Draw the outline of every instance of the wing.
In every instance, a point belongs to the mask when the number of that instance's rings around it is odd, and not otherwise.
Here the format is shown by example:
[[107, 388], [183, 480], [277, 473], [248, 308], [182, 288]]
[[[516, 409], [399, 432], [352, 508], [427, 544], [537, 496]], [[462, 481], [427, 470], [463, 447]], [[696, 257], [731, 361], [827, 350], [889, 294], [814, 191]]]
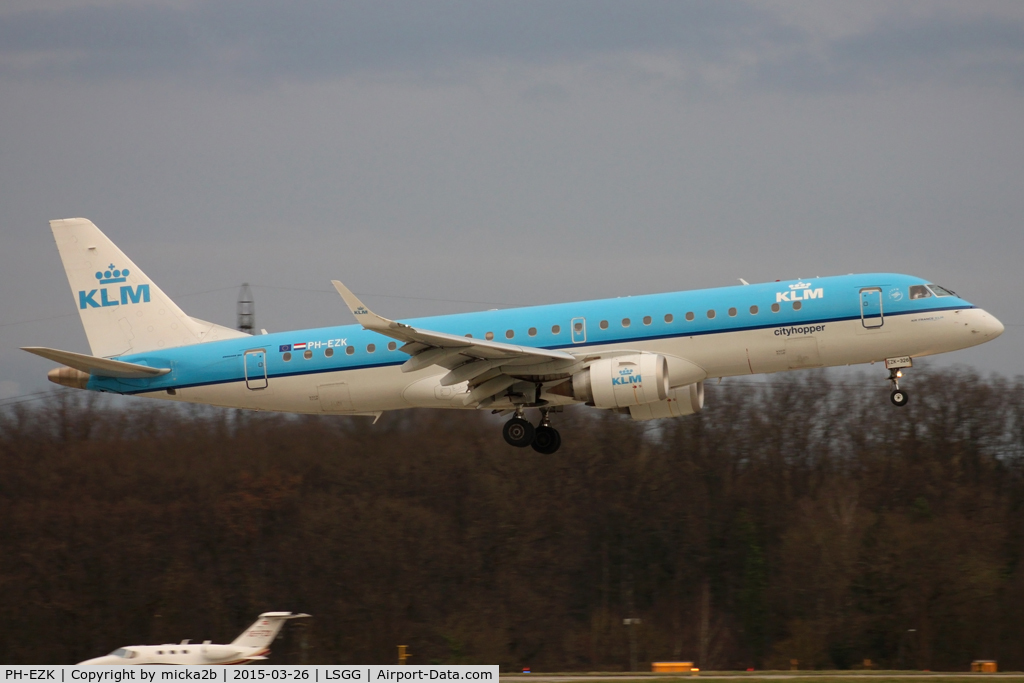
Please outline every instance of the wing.
[[538, 376], [565, 375], [581, 363], [577, 357], [564, 351], [542, 349], [466, 337], [419, 328], [385, 318], [372, 312], [347, 288], [340, 281], [331, 281], [363, 328], [403, 342], [402, 351], [410, 355], [410, 359], [401, 366], [402, 372], [412, 372], [436, 365], [450, 371], [440, 380], [441, 386], [450, 386], [468, 381], [470, 390], [465, 400], [466, 405], [480, 404], [512, 386], [521, 375]]

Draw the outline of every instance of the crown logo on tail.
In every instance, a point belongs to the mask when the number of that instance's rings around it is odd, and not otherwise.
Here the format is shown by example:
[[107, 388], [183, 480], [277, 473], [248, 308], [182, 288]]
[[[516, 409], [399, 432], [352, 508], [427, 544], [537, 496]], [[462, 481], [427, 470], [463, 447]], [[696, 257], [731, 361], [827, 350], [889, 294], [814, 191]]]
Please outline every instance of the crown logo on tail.
[[123, 269], [119, 269], [115, 268], [114, 264], [110, 264], [105, 271], [97, 271], [95, 274], [96, 279], [99, 280], [99, 284], [108, 284], [125, 282], [130, 272], [127, 268]]

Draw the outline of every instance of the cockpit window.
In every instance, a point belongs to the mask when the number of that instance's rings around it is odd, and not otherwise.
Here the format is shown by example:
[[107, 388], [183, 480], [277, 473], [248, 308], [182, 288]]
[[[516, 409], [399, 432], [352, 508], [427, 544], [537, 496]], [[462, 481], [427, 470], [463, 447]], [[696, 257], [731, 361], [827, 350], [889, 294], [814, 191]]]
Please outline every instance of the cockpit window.
[[124, 648], [119, 648], [114, 651], [110, 653], [110, 656], [114, 656], [124, 658], [128, 658], [132, 655], [129, 651]]
[[932, 296], [932, 294], [925, 285], [913, 285], [909, 287], [910, 300], [928, 298]]
[[928, 286], [937, 297], [956, 296], [955, 292], [934, 284], [929, 284]]

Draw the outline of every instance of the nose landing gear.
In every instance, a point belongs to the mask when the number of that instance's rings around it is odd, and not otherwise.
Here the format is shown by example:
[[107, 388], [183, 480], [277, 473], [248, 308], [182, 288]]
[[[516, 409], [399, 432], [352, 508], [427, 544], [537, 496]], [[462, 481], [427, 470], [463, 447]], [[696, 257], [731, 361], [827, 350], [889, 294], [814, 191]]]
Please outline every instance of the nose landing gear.
[[890, 395], [891, 402], [896, 406], [901, 407], [906, 405], [909, 398], [907, 392], [899, 388], [899, 379], [902, 375], [901, 369], [891, 367], [890, 372], [889, 380], [893, 386], [893, 390]]
[[503, 437], [509, 445], [520, 448], [531, 447], [538, 452], [544, 454], [553, 454], [558, 450], [561, 444], [560, 433], [550, 425], [550, 418], [548, 410], [542, 410], [541, 420], [536, 429], [523, 415], [523, 411], [521, 407], [516, 410], [515, 415], [503, 426]]

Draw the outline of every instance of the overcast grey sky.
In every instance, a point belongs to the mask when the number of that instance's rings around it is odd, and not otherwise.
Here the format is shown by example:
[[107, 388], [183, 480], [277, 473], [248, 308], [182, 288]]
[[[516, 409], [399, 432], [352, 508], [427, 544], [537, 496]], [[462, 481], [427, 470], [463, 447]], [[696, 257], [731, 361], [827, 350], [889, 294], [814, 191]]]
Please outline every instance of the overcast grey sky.
[[253, 283], [258, 325], [272, 331], [353, 322], [328, 281], [341, 278], [383, 315], [398, 317], [735, 284], [738, 277], [753, 281], [870, 271], [907, 271], [954, 289], [1008, 324], [1000, 340], [940, 360], [1013, 375], [1023, 373], [1024, 308], [1019, 277], [1024, 250], [1024, 2], [607, 2], [592, 0], [525, 2], [5, 0], [0, 15], [0, 399], [43, 390], [50, 363], [16, 350], [26, 344], [89, 351], [46, 221], [75, 215], [91, 218], [190, 314], [234, 327], [236, 290], [242, 281]]

